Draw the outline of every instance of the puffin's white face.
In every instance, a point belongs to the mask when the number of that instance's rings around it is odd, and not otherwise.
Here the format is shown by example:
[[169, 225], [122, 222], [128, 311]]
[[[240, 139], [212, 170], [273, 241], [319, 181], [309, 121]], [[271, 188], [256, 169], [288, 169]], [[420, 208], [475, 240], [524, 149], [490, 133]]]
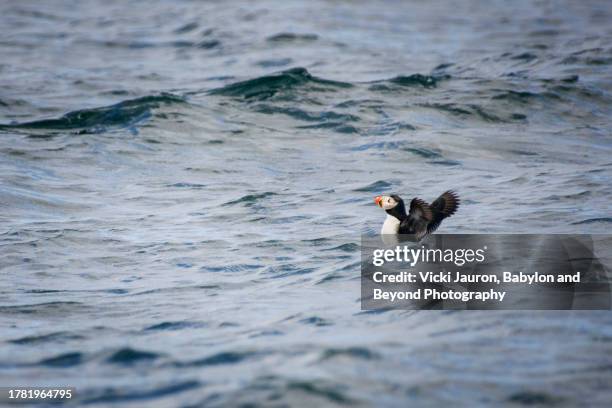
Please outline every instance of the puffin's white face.
[[397, 206], [398, 202], [390, 196], [382, 195], [383, 196], [378, 196], [374, 198], [375, 203], [380, 207], [385, 210], [389, 210]]

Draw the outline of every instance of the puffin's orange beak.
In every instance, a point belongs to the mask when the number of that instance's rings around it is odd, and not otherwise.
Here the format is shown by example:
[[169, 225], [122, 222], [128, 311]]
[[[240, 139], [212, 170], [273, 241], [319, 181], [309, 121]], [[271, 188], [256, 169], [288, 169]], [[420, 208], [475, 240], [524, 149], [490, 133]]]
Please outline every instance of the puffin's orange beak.
[[382, 200], [382, 196], [376, 196], [374, 199], [374, 201], [380, 208]]

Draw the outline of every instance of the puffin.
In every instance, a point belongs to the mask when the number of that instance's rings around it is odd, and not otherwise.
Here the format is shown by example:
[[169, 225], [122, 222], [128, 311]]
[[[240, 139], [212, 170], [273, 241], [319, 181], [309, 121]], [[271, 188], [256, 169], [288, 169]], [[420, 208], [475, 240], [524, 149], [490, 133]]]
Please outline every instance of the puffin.
[[407, 214], [406, 209], [403, 199], [399, 196], [395, 194], [391, 195], [379, 195], [374, 198], [374, 202], [387, 213], [387, 217], [381, 229], [381, 234], [385, 235], [390, 234], [413, 234], [419, 242], [423, 237], [434, 232], [440, 225], [442, 221], [455, 213], [459, 206], [460, 200], [457, 194], [450, 190], [445, 192], [430, 204], [419, 198], [413, 198], [410, 202], [410, 207]]

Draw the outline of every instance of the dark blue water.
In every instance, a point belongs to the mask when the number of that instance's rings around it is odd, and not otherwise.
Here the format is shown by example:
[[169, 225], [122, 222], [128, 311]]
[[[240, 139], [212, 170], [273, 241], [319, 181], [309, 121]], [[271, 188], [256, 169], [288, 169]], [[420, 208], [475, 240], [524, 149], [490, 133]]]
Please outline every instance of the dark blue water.
[[461, 210], [442, 225], [440, 232], [606, 233], [612, 226], [612, 7], [609, 2], [368, 2], [304, 1], [211, 3], [150, 1], [2, 2], [0, 9], [0, 384], [10, 386], [41, 385], [77, 387], [76, 405], [213, 406], [441, 405], [607, 405], [612, 398], [612, 315], [607, 312], [361, 312], [359, 300], [359, 236], [379, 230], [384, 218], [372, 201], [374, 195], [393, 192], [430, 199], [453, 187], [463, 198]]

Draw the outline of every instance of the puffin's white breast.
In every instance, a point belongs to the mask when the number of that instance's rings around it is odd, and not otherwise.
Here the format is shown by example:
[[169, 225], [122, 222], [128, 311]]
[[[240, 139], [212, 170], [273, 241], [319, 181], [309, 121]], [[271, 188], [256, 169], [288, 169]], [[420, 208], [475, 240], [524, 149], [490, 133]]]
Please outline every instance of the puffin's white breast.
[[388, 214], [387, 215], [387, 216], [381, 230], [381, 234], [397, 234], [399, 230], [400, 222], [398, 219]]

